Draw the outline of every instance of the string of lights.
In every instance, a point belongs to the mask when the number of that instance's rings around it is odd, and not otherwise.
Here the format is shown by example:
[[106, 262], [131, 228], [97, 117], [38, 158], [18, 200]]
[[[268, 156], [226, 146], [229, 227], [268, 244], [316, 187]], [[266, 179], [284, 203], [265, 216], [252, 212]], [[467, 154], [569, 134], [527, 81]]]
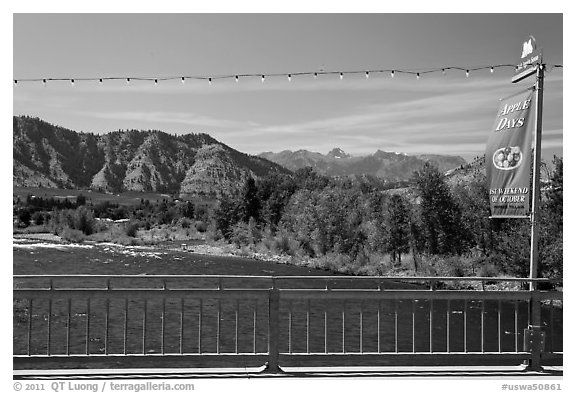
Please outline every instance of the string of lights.
[[[260, 78], [263, 84], [267, 78], [284, 77], [290, 82], [294, 77], [303, 76], [313, 76], [315, 80], [320, 76], [326, 76], [335, 75], [339, 76], [340, 80], [344, 79], [345, 75], [364, 75], [367, 80], [372, 75], [383, 74], [387, 74], [392, 78], [399, 74], [411, 75], [419, 79], [424, 75], [436, 73], [441, 73], [445, 76], [448, 71], [455, 71], [464, 72], [466, 77], [469, 77], [472, 72], [489, 69], [492, 74], [496, 68], [512, 68], [516, 69], [517, 65], [505, 64], [498, 65], [473, 67], [460, 67], [450, 66], [438, 68], [421, 70], [405, 69], [382, 69], [342, 71], [316, 71], [285, 73], [272, 73], [266, 74], [258, 73], [236, 74], [209, 76], [172, 76], [150, 77], [136, 77], [130, 76], [114, 77], [64, 78], [34, 78], [14, 79], [14, 84], [25, 82], [40, 82], [45, 85], [49, 82], [68, 82], [74, 85], [77, 81], [87, 82], [92, 81], [102, 84], [106, 81], [124, 81], [128, 84], [134, 81], [146, 81], [153, 82], [157, 86], [159, 82], [166, 81], [180, 80], [184, 84], [187, 80], [206, 81], [210, 84], [216, 80], [234, 79], [238, 83], [240, 79], [253, 78]], [[557, 68], [563, 68], [563, 65], [556, 64], [548, 67], [548, 71]]]

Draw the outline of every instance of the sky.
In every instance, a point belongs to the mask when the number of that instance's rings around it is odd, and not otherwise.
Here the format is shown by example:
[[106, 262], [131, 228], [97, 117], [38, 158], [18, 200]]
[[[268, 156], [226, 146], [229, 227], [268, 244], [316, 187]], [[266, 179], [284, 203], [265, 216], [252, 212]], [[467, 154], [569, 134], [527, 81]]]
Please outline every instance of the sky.
[[[563, 64], [563, 14], [14, 14], [13, 21], [13, 79], [42, 78], [76, 78], [74, 86], [67, 82], [19, 82], [13, 89], [13, 114], [34, 116], [76, 131], [104, 133], [120, 129], [157, 129], [173, 134], [204, 132], [241, 151], [256, 155], [261, 152], [304, 149], [326, 153], [336, 146], [353, 155], [367, 155], [379, 150], [412, 153], [458, 154], [468, 160], [482, 154], [501, 99], [535, 83], [533, 76], [517, 84], [511, 83], [512, 68], [472, 71], [467, 78], [464, 71], [454, 70], [416, 76], [398, 73], [392, 79], [389, 73], [349, 74], [344, 71], [382, 70], [394, 69], [420, 71], [445, 67], [473, 68], [518, 62], [523, 42], [532, 34], [548, 65]], [[563, 156], [563, 69], [550, 67], [545, 76], [542, 157], [549, 161], [554, 154]], [[80, 78], [121, 77], [166, 77], [170, 76], [214, 77], [212, 84], [204, 80], [161, 81], [156, 85], [150, 81], [106, 81], [102, 84]], [[287, 73], [344, 70], [343, 80], [336, 75], [294, 76], [288, 82]], [[265, 78], [217, 79], [220, 75], [283, 74]]]

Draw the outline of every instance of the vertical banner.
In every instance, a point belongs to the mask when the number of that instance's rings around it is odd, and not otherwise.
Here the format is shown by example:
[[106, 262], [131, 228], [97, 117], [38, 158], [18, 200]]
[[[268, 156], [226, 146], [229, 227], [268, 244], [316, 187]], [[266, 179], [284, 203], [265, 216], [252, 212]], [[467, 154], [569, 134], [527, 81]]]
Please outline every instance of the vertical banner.
[[531, 88], [502, 100], [486, 148], [486, 171], [489, 188], [491, 218], [529, 218], [530, 208], [530, 181], [531, 159], [531, 133], [533, 122], [533, 113], [532, 109], [534, 90]]

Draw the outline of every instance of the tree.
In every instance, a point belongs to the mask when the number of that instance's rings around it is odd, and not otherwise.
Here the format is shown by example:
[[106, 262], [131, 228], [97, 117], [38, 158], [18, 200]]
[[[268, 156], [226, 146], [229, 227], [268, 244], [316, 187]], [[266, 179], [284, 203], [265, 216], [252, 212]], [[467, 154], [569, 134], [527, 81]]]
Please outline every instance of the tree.
[[76, 199], [76, 207], [82, 206], [86, 204], [86, 198], [83, 194], [79, 194]]
[[241, 192], [241, 202], [240, 200], [241, 217], [242, 221], [247, 223], [251, 217], [257, 221], [259, 217], [260, 203], [258, 196], [258, 192], [255, 181], [251, 176], [246, 181], [243, 188]]
[[420, 198], [420, 206], [419, 211], [426, 251], [431, 254], [461, 254], [463, 250], [464, 231], [461, 222], [461, 212], [452, 195], [448, 186], [444, 181], [443, 176], [435, 166], [427, 162], [420, 171], [415, 172], [412, 180], [415, 188]]
[[187, 218], [192, 219], [195, 217], [195, 210], [194, 205], [192, 202], [188, 201], [182, 205], [181, 210], [182, 215]]
[[394, 195], [387, 201], [385, 222], [386, 247], [386, 251], [390, 253], [393, 261], [401, 262], [401, 254], [409, 251], [410, 247], [410, 228], [409, 211], [407, 203], [401, 195]]
[[490, 218], [489, 194], [486, 176], [480, 173], [475, 175], [470, 181], [464, 181], [459, 183], [453, 187], [453, 191], [454, 197], [461, 211], [461, 223], [465, 230], [468, 248], [474, 248], [486, 255], [493, 251], [495, 241], [494, 232], [501, 226], [499, 220]]
[[240, 220], [241, 214], [241, 210], [236, 198], [226, 196], [222, 196], [217, 207], [213, 212], [216, 229], [219, 230], [226, 239], [230, 238], [232, 226], [236, 224]]
[[554, 169], [551, 176], [548, 186], [543, 194], [543, 199], [541, 209], [541, 215], [540, 238], [539, 246], [540, 276], [549, 277], [562, 277], [563, 273], [563, 158], [555, 156], [553, 160]]
[[260, 219], [274, 229], [276, 228], [282, 217], [283, 212], [291, 197], [297, 189], [296, 184], [292, 176], [277, 173], [273, 173], [257, 181], [258, 197], [261, 204]]

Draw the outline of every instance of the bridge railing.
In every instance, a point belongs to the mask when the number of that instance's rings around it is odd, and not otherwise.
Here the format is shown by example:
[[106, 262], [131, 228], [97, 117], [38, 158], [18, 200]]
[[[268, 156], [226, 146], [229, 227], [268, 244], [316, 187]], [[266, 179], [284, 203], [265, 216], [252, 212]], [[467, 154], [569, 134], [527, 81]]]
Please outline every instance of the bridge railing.
[[[526, 363], [534, 370], [542, 364], [562, 364], [562, 292], [555, 290], [523, 291], [523, 283], [535, 281], [541, 286], [553, 287], [559, 281], [539, 279], [451, 278], [425, 277], [401, 278], [328, 276], [110, 276], [76, 275], [60, 276], [14, 276], [14, 369], [63, 368], [183, 367], [190, 368], [215, 367], [223, 368], [267, 366], [269, 372], [279, 372], [282, 368], [314, 366], [408, 366], [515, 365]], [[444, 289], [455, 284], [461, 289]], [[501, 290], [505, 282], [509, 289]]]

